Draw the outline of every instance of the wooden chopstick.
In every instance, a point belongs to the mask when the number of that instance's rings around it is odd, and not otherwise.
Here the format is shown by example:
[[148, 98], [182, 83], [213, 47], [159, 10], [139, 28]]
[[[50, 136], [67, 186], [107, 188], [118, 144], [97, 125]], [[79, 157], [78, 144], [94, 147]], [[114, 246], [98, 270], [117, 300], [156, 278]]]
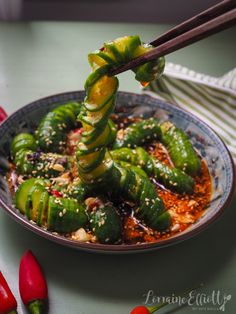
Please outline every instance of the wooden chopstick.
[[[153, 49], [139, 57], [134, 59], [127, 63], [111, 70], [109, 75], [114, 75], [136, 67], [141, 65], [147, 62], [168, 54], [187, 46], [211, 35], [215, 33], [219, 32], [229, 27], [234, 25], [236, 21], [236, 1], [230, 1], [234, 9], [230, 9], [224, 13], [219, 15], [216, 14], [216, 17], [212, 18], [208, 14], [209, 20], [202, 24], [198, 24], [198, 26], [193, 28], [190, 25], [189, 30], [185, 31], [176, 37], [171, 38], [171, 39], [164, 42], [158, 47]], [[221, 11], [224, 5], [229, 6], [229, 1], [223, 1], [221, 8]], [[190, 20], [192, 24], [195, 17]], [[174, 31], [175, 32], [177, 31], [178, 25]]]
[[189, 19], [174, 27], [170, 30], [166, 32], [156, 39], [149, 43], [153, 46], [156, 47], [171, 39], [172, 39], [190, 30], [195, 27], [199, 26], [204, 23], [208, 22], [209, 20], [214, 18], [230, 10], [231, 9], [235, 8], [236, 0], [225, 0], [221, 2], [200, 13]]

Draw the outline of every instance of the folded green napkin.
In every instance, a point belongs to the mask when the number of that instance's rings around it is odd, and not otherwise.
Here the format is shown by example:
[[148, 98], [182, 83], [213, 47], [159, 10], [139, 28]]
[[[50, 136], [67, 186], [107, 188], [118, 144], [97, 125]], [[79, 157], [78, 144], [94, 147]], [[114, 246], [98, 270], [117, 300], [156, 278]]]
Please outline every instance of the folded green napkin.
[[167, 62], [164, 75], [159, 79], [151, 83], [143, 89], [143, 92], [152, 96], [172, 103], [194, 114], [204, 121], [215, 130], [224, 141], [236, 162], [236, 68], [221, 77], [213, 77], [195, 72], [185, 67]]

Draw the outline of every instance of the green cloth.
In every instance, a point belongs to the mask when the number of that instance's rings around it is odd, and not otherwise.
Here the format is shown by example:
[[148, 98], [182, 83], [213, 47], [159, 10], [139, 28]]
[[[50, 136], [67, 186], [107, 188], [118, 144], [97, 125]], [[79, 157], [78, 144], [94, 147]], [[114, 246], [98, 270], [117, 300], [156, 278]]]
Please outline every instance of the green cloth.
[[209, 125], [224, 141], [236, 162], [236, 68], [219, 78], [209, 76], [199, 73], [197, 73], [187, 68], [171, 63], [167, 63], [164, 75], [156, 81], [151, 82], [148, 86], [144, 88], [143, 92], [152, 96], [172, 103], [194, 114]]

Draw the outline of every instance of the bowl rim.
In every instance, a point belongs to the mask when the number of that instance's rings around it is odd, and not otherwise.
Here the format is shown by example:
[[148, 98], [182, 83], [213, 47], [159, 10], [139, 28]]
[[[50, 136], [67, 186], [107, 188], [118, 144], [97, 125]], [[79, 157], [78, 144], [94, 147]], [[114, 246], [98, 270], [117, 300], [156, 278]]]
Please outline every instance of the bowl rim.
[[[187, 114], [196, 120], [197, 120], [207, 128], [218, 138], [229, 157], [230, 163], [229, 167], [231, 168], [232, 174], [232, 178], [230, 190], [227, 198], [221, 207], [214, 214], [197, 226], [197, 227], [178, 234], [169, 238], [155, 241], [150, 243], [132, 244], [121, 244], [117, 245], [81, 242], [67, 238], [54, 232], [49, 231], [45, 228], [40, 227], [35, 223], [29, 220], [12, 206], [7, 205], [2, 198], [0, 193], [0, 205], [10, 217], [28, 229], [41, 236], [56, 243], [76, 249], [94, 253], [104, 253], [109, 254], [120, 253], [120, 254], [148, 252], [179, 243], [197, 235], [211, 225], [221, 216], [232, 200], [233, 196], [234, 196], [236, 171], [233, 159], [229, 150], [221, 138], [209, 125], [193, 114], [166, 101], [161, 101], [161, 102], [178, 111]], [[11, 118], [27, 107], [34, 105], [35, 102], [44, 101], [51, 98], [81, 93], [85, 93], [82, 89], [75, 91], [71, 91], [54, 94], [34, 100], [18, 109], [10, 115], [0, 124], [0, 128]], [[134, 93], [132, 92], [118, 91], [118, 95], [123, 94], [130, 96], [149, 98], [156, 100], [152, 95]]]

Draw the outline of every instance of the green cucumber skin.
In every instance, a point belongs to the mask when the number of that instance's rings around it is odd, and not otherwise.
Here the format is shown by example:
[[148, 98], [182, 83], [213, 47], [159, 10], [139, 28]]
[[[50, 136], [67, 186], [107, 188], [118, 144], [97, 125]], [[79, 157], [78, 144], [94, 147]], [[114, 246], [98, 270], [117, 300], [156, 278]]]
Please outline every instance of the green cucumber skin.
[[[17, 169], [18, 173], [26, 175], [30, 175], [34, 177], [43, 176], [50, 177], [54, 177], [60, 175], [61, 171], [54, 169], [53, 167], [61, 158], [65, 159], [65, 157], [61, 155], [50, 153], [45, 153], [37, 152], [37, 147], [36, 142], [34, 136], [29, 133], [20, 133], [14, 137], [11, 147], [11, 154]], [[74, 104], [68, 104], [66, 110], [68, 111], [71, 106], [74, 107]], [[67, 169], [69, 164], [67, 160], [63, 166]]]
[[14, 163], [16, 164], [16, 168], [19, 173], [22, 174], [31, 174], [34, 169], [34, 168], [31, 162], [28, 161], [28, 157], [27, 156], [34, 153], [32, 150], [27, 150], [21, 149], [21, 150], [17, 152], [14, 159]]
[[39, 184], [43, 186], [48, 186], [49, 182], [45, 180], [36, 178], [31, 178], [22, 183], [18, 188], [14, 197], [14, 203], [17, 209], [19, 209], [22, 214], [25, 214], [26, 212], [26, 204], [29, 192], [32, 188], [34, 186], [37, 184]]
[[151, 61], [144, 64], [140, 66], [136, 69], [134, 71], [136, 75], [135, 74], [135, 79], [141, 82], [149, 82], [157, 79], [163, 74], [165, 66], [165, 61], [164, 57], [161, 57], [156, 60]]
[[[135, 215], [148, 226], [156, 230], [160, 231], [169, 227], [171, 223], [171, 219], [169, 213], [165, 211], [164, 203], [157, 193], [155, 186], [151, 183], [149, 179], [144, 177], [138, 173], [128, 168], [120, 169], [121, 176], [119, 186], [120, 191], [123, 196], [133, 201], [137, 204], [138, 208], [135, 212]], [[158, 218], [165, 214], [163, 219]]]
[[36, 223], [40, 226], [42, 226], [44, 225], [44, 221], [46, 218], [48, 206], [49, 197], [49, 193], [46, 191], [44, 192], [43, 192], [40, 198], [39, 207], [39, 211]]
[[134, 53], [137, 47], [142, 44], [140, 39], [139, 36], [135, 35], [134, 36], [130, 36], [129, 45], [128, 43], [125, 53], [128, 61], [129, 60], [131, 59], [134, 58]]
[[174, 164], [176, 168], [180, 169], [188, 174], [192, 176], [196, 176], [200, 174], [201, 170], [201, 163], [200, 159], [194, 149], [187, 135], [180, 129], [175, 126], [169, 122], [165, 122], [161, 125], [162, 133], [162, 142], [167, 148], [170, 155], [171, 159]]
[[192, 194], [194, 191], [194, 185], [195, 185], [194, 181], [191, 176], [188, 175], [179, 169], [177, 168], [172, 168], [160, 162], [153, 159], [154, 169], [153, 174], [154, 172], [154, 177], [162, 184], [167, 188], [174, 192], [176, 192], [182, 194]]
[[32, 220], [39, 224], [41, 215], [41, 211], [43, 210], [42, 204], [43, 203], [41, 202], [45, 200], [41, 200], [42, 195], [48, 199], [48, 193], [43, 185], [35, 183], [30, 190], [29, 190], [25, 207], [26, 217], [30, 220]]
[[179, 169], [170, 167], [164, 164], [151, 156], [142, 148], [138, 147], [139, 148], [132, 149], [126, 148], [122, 148], [111, 151], [111, 154], [114, 159], [118, 161], [123, 161], [128, 162], [136, 166], [141, 167], [149, 176], [153, 176], [158, 182], [162, 184], [167, 188], [174, 192], [184, 194], [182, 193], [192, 194], [194, 190], [194, 181], [191, 176], [188, 175]]
[[29, 133], [21, 133], [17, 135], [16, 135], [13, 140], [11, 146], [11, 154], [14, 159], [16, 155], [19, 151], [24, 150], [30, 150], [35, 151], [37, 148], [36, 142], [34, 136]]
[[66, 133], [77, 126], [77, 116], [81, 110], [81, 104], [76, 102], [72, 102], [60, 106], [51, 111], [42, 119], [36, 132], [36, 139], [39, 146], [43, 151], [47, 152], [51, 152], [58, 153], [64, 150], [66, 138]]
[[97, 159], [93, 160], [93, 162], [88, 165], [84, 167], [80, 164], [79, 166], [78, 164], [78, 169], [79, 173], [86, 173], [93, 170], [97, 167], [98, 167], [101, 162], [103, 161], [105, 153], [106, 153], [106, 149], [102, 149], [104, 150], [99, 151], [99, 157]]
[[[83, 112], [78, 116], [79, 120], [96, 128], [98, 128], [98, 129], [103, 127], [106, 126], [107, 122], [109, 118], [109, 117], [114, 110], [115, 106], [115, 95], [111, 97], [111, 104], [107, 109], [105, 113], [103, 113], [103, 116], [102, 116], [98, 119], [94, 121], [94, 120], [87, 115], [87, 112]], [[97, 113], [99, 113], [98, 111]]]
[[47, 221], [47, 225], [48, 229], [55, 232], [64, 233], [68, 233], [76, 230], [86, 225], [88, 221], [88, 217], [85, 210], [85, 206], [82, 205], [74, 199], [66, 198], [67, 199], [61, 198], [57, 198], [51, 195], [49, 198], [48, 212]]
[[117, 64], [122, 64], [124, 63], [126, 59], [124, 55], [123, 56], [117, 48], [115, 43], [113, 42], [109, 42], [104, 44], [105, 49], [109, 52], [114, 56], [114, 60], [115, 59]]
[[127, 169], [127, 168], [132, 170], [134, 172], [148, 179], [149, 178], [147, 174], [143, 169], [138, 166], [136, 166], [128, 162], [120, 160], [115, 161], [123, 168]]
[[97, 50], [93, 52], [88, 55], [88, 60], [91, 67], [93, 66], [93, 61], [91, 60], [93, 56], [97, 56], [104, 60], [105, 61], [109, 64], [112, 65], [116, 65], [116, 64], [115, 60], [114, 60], [105, 53], [101, 52], [103, 51]]
[[89, 217], [90, 224], [90, 228], [95, 235], [99, 241], [101, 243], [108, 244], [112, 244], [120, 242], [122, 237], [122, 224], [120, 216], [114, 207], [110, 205], [104, 205], [106, 206], [91, 211]]
[[108, 143], [108, 145], [112, 145], [114, 142], [116, 138], [117, 134], [117, 127], [115, 123], [110, 119], [108, 121], [109, 126], [111, 131], [110, 136]]
[[89, 92], [90, 87], [94, 85], [102, 76], [107, 74], [110, 68], [110, 66], [109, 65], [105, 65], [101, 67], [96, 69], [96, 70], [91, 73], [90, 74], [86, 80], [85, 84], [84, 86], [85, 90]]
[[[65, 160], [65, 164], [64, 162], [63, 165], [64, 170], [68, 169], [69, 165], [69, 160], [65, 156], [57, 154], [47, 153], [37, 153], [33, 151], [21, 149], [21, 150], [17, 152], [14, 161], [16, 165], [17, 171], [21, 174], [30, 175], [34, 177], [47, 177], [47, 178], [60, 176], [63, 171], [57, 169], [55, 165], [59, 163], [61, 159]], [[38, 154], [39, 157], [35, 158], [33, 156]]]
[[113, 149], [124, 147], [134, 148], [135, 147], [154, 140], [159, 140], [161, 137], [161, 129], [157, 120], [153, 118], [148, 119], [140, 121], [141, 122], [134, 123], [129, 126], [124, 130], [125, 134], [123, 138], [121, 139], [116, 139], [116, 140], [113, 146]]
[[32, 217], [31, 214], [32, 208], [33, 206], [32, 195], [34, 192], [38, 187], [38, 185], [33, 185], [31, 189], [29, 191], [27, 197], [27, 199], [25, 207], [25, 212], [26, 216], [30, 221]]
[[[76, 230], [86, 225], [88, 221], [87, 214], [85, 210], [85, 206], [80, 204], [76, 199], [70, 198], [57, 198], [53, 196], [50, 196], [45, 188], [50, 187], [50, 181], [36, 178], [31, 178], [21, 184], [16, 192], [14, 202], [17, 209], [19, 209], [22, 214], [26, 215], [28, 219], [32, 220], [40, 226], [46, 225], [49, 230], [62, 233], [68, 233]], [[81, 202], [85, 192], [85, 189], [82, 188], [80, 198], [77, 194], [77, 199]], [[35, 192], [39, 193], [35, 197]], [[62, 211], [66, 209], [65, 213]], [[63, 216], [59, 213], [63, 213]]]
[[13, 140], [11, 146], [11, 155], [13, 159], [17, 169], [19, 173], [24, 174], [31, 174], [34, 169], [33, 165], [27, 160], [27, 155], [33, 153], [37, 148], [36, 142], [34, 136], [29, 133], [21, 133], [17, 135], [16, 135]]
[[78, 201], [79, 202], [83, 202], [86, 196], [89, 192], [88, 186], [83, 184], [82, 182], [77, 182], [79, 183], [74, 183], [68, 186], [65, 192], [65, 193], [69, 195], [69, 197], [74, 199]]

